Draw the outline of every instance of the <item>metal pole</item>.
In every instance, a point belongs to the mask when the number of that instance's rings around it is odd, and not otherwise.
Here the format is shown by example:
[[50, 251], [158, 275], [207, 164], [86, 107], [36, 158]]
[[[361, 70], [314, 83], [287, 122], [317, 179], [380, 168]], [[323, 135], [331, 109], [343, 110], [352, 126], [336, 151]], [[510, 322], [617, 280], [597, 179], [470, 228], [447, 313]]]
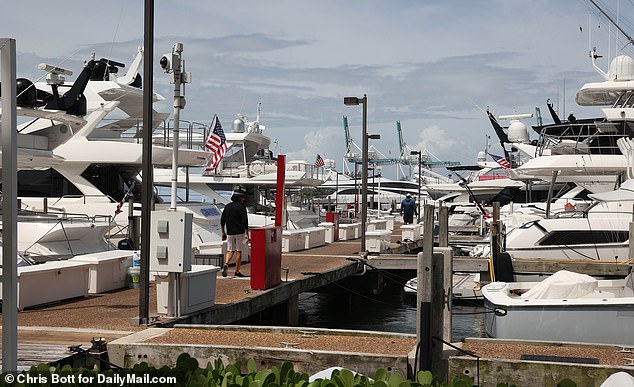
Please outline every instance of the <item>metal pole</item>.
[[558, 170], [556, 170], [552, 172], [551, 182], [549, 186], [549, 188], [546, 206], [546, 219], [550, 219], [550, 212], [551, 204], [553, 196], [553, 191], [558, 175]]
[[382, 170], [382, 166], [379, 166], [378, 168], [379, 172], [378, 179], [378, 200], [377, 198], [378, 204], [378, 217], [381, 218], [382, 218], [381, 213], [381, 180]]
[[180, 119], [181, 99], [180, 93], [181, 89], [181, 55], [183, 47], [182, 43], [175, 43], [173, 47], [173, 51], [179, 59], [176, 68], [173, 69], [174, 93], [173, 105], [174, 111], [173, 145], [172, 162], [171, 193], [170, 210], [176, 210], [178, 167], [179, 132], [180, 130], [179, 123]]
[[2, 195], [3, 205], [2, 222], [3, 226], [2, 267], [2, 373], [17, 372], [17, 312], [18, 308], [17, 299], [17, 132], [16, 71], [16, 39], [0, 39], [1, 96], [2, 117], [0, 122], [2, 143]]
[[335, 211], [333, 212], [337, 212], [338, 208], [338, 180], [339, 172], [336, 172], [336, 183], [335, 200]]
[[362, 218], [361, 241], [361, 252], [363, 255], [366, 251], [366, 238], [367, 206], [367, 189], [368, 167], [368, 145], [367, 122], [367, 96], [365, 93], [362, 100], [363, 106], [362, 126], [363, 132], [363, 146], [362, 155], [363, 159], [362, 168]]
[[420, 225], [421, 219], [421, 186], [422, 182], [421, 175], [421, 155], [422, 153], [419, 149], [418, 154], [418, 212], [418, 222]]
[[149, 241], [153, 188], [152, 136], [153, 71], [154, 9], [154, 0], [145, 0], [144, 5], [144, 79], [145, 85], [143, 91], [143, 136], [142, 159], [142, 204], [140, 278], [139, 307], [139, 325], [146, 325], [149, 321], [149, 269], [150, 239]]

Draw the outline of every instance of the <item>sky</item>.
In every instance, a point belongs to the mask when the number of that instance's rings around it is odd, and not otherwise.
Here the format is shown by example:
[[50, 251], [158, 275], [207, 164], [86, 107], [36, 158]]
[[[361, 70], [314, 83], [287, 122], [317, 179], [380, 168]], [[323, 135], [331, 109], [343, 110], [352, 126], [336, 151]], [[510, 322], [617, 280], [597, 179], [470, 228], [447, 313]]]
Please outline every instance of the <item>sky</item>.
[[[602, 55], [597, 64], [606, 72], [611, 58], [618, 54], [634, 55], [633, 50], [588, 0], [452, 0], [446, 1], [386, 0], [300, 0], [219, 1], [215, 0], [154, 1], [154, 91], [167, 98], [154, 108], [171, 113], [172, 86], [157, 62], [177, 42], [183, 43], [186, 70], [192, 73], [192, 83], [185, 86], [186, 105], [180, 119], [209, 123], [216, 113], [227, 131], [238, 113], [254, 119], [258, 102], [262, 103], [261, 122], [272, 141], [271, 151], [286, 154], [288, 159], [314, 161], [317, 154], [333, 161], [341, 172], [346, 148], [342, 118], [347, 115], [352, 139], [361, 147], [362, 106], [344, 106], [343, 97], [368, 95], [368, 134], [380, 134], [381, 140], [370, 140], [370, 145], [387, 157], [397, 157], [400, 152], [395, 121], [400, 121], [404, 140], [409, 148], [426, 151], [434, 160], [473, 164], [488, 142], [490, 154], [502, 153], [486, 114], [487, 107], [497, 114], [534, 113], [539, 106], [544, 122], [552, 122], [545, 104], [550, 98], [562, 118], [573, 112], [578, 118], [596, 116], [598, 111], [576, 105], [575, 92], [585, 83], [603, 80], [590, 64], [589, 51], [592, 46]], [[0, 16], [0, 37], [16, 38], [18, 76], [36, 80], [44, 77], [37, 64], [44, 62], [79, 71], [91, 54], [129, 64], [143, 42], [144, 1], [112, 0], [105, 2], [74, 0], [54, 3], [37, 0], [19, 2], [0, 0], [6, 3]], [[633, 1], [595, 0], [628, 34], [633, 34]], [[396, 166], [384, 166], [385, 175], [395, 174]], [[534, 126], [536, 117], [524, 121]], [[435, 172], [445, 173], [440, 166]]]

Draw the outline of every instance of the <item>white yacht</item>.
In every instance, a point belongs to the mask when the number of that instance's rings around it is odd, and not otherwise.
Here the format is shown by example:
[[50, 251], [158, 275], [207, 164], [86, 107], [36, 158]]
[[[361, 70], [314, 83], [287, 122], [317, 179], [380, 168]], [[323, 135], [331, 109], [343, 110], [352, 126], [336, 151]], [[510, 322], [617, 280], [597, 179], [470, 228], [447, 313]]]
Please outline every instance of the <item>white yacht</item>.
[[620, 189], [614, 190], [626, 173], [630, 179], [634, 176], [632, 169], [634, 146], [632, 126], [634, 115], [632, 92], [634, 88], [634, 60], [625, 56], [618, 56], [611, 63], [609, 73], [601, 73], [607, 79], [603, 82], [585, 84], [577, 94], [577, 101], [580, 105], [609, 106], [602, 109], [604, 114], [603, 119], [581, 120], [569, 118], [568, 122], [551, 125], [543, 131], [552, 134], [550, 144], [555, 133], [562, 137], [566, 133], [575, 134], [583, 146], [577, 154], [553, 154], [536, 157], [516, 169], [518, 173], [551, 181], [560, 180], [570, 181], [594, 193], [587, 196], [594, 201], [580, 208], [573, 202], [569, 211], [564, 211], [545, 219], [534, 219], [509, 232], [506, 239], [506, 250], [515, 258], [585, 259], [619, 261], [628, 261], [629, 231], [634, 197], [630, 194], [634, 183], [630, 180], [622, 184]]
[[[233, 121], [231, 131], [224, 131], [227, 149], [223, 157], [215, 168], [208, 170], [204, 168], [192, 169], [178, 168], [178, 186], [181, 191], [189, 192], [189, 196], [194, 196], [222, 207], [228, 202], [234, 188], [239, 187], [247, 192], [247, 206], [249, 210], [249, 226], [262, 226], [274, 224], [274, 198], [277, 179], [277, 159], [269, 148], [270, 138], [264, 134], [265, 127], [260, 122], [260, 104], [258, 104], [256, 120], [250, 121], [245, 115], [240, 115]], [[303, 160], [292, 160], [285, 163], [285, 188], [297, 197], [302, 188], [312, 188], [323, 184], [325, 171]], [[286, 207], [288, 222], [294, 226], [301, 227], [316, 225], [318, 221], [318, 214], [291, 202]], [[167, 187], [171, 185], [172, 173], [170, 169], [154, 168], [154, 181], [156, 185]], [[194, 210], [202, 203], [186, 202], [178, 203], [179, 208]], [[217, 226], [213, 233], [220, 235]]]
[[626, 279], [612, 280], [597, 280], [590, 276], [566, 271], [560, 271], [539, 282], [494, 282], [484, 286], [481, 291], [484, 298], [485, 308], [491, 312], [485, 314], [485, 328], [488, 335], [495, 338], [537, 340], [570, 341], [622, 345], [634, 345], [634, 329], [630, 321], [634, 308], [634, 284], [631, 273]]
[[[72, 255], [80, 250], [64, 240], [58, 240], [53, 236], [69, 236], [71, 227], [81, 228], [78, 214], [86, 218], [84, 234], [90, 232], [107, 236], [113, 227], [120, 230], [127, 225], [127, 215], [116, 216], [115, 210], [127, 211], [127, 202], [121, 203], [124, 196], [134, 196], [134, 182], [142, 165], [142, 145], [134, 135], [124, 137], [131, 127], [139, 129], [142, 115], [142, 95], [139, 72], [144, 52], [140, 48], [126, 76], [117, 77], [117, 68], [124, 65], [107, 59], [91, 60], [74, 83], [67, 85], [61, 74], [71, 75], [70, 71], [47, 65], [40, 66], [49, 72], [46, 82], [33, 85], [26, 80], [19, 102], [18, 113], [22, 118], [18, 127], [20, 143], [30, 145], [21, 149], [23, 156], [19, 158], [18, 193], [22, 209], [30, 214], [38, 212], [47, 216], [28, 216], [30, 222], [21, 224], [19, 247], [20, 251], [47, 251], [59, 255]], [[210, 157], [209, 153], [202, 150], [181, 149], [178, 157], [182, 165], [200, 166], [205, 164]], [[169, 165], [172, 159], [172, 149], [159, 146], [152, 146], [154, 164]], [[154, 125], [159, 125], [168, 115], [154, 112]], [[88, 243], [83, 245], [101, 249], [103, 244]], [[46, 248], [38, 249], [33, 245], [46, 243]], [[108, 115], [117, 116], [115, 120], [106, 119]], [[35, 218], [39, 223], [46, 221], [47, 225], [36, 225]], [[67, 246], [66, 251], [59, 251], [60, 246]], [[163, 98], [155, 94], [155, 102]], [[30, 231], [22, 230], [31, 224]], [[30, 159], [34, 153], [40, 157]]]
[[[397, 211], [406, 194], [411, 194], [413, 198], [418, 199], [419, 192], [421, 200], [425, 200], [428, 196], [425, 186], [419, 187], [417, 182], [410, 180], [396, 180], [377, 175], [378, 176], [368, 176], [367, 188], [368, 204], [368, 208], [375, 209]], [[361, 179], [352, 177], [336, 171], [332, 166], [326, 170], [326, 175], [325, 182], [319, 187], [333, 192], [326, 196], [324, 206], [337, 206], [340, 210], [353, 209], [355, 205], [359, 208], [361, 200]]]
[[581, 106], [602, 106], [603, 118], [577, 119], [571, 114], [566, 121], [560, 120], [554, 111], [551, 104], [548, 105], [555, 123], [533, 127], [541, 135], [534, 148], [535, 157], [514, 170], [514, 178], [531, 177], [547, 181], [555, 179], [573, 182], [594, 193], [611, 191], [615, 187], [618, 175], [623, 173], [627, 166], [624, 158], [619, 150], [617, 143], [619, 138], [632, 138], [634, 134], [634, 99], [632, 95], [634, 88], [634, 60], [627, 56], [622, 55], [612, 59], [608, 73], [601, 70], [594, 62], [596, 55], [592, 55], [594, 68], [600, 73], [604, 81], [584, 84], [576, 94], [576, 102]]

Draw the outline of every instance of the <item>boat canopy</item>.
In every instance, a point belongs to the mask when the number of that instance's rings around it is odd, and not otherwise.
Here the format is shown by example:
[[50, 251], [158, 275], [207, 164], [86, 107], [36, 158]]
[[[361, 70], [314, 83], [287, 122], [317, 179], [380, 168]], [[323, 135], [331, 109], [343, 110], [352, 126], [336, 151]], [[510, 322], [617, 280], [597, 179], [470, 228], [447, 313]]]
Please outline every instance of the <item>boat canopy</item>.
[[593, 292], [597, 287], [597, 280], [591, 276], [583, 274], [562, 270], [555, 273], [539, 283], [522, 295], [521, 298], [526, 299], [554, 299], [577, 298], [581, 298], [588, 294]]

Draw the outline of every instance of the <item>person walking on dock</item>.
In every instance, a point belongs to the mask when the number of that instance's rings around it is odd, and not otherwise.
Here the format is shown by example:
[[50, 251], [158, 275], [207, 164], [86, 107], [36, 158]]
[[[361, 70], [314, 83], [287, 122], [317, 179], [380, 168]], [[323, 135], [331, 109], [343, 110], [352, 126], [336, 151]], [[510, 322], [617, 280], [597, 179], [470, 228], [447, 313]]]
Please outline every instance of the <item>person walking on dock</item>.
[[414, 215], [417, 215], [416, 201], [412, 199], [411, 194], [407, 193], [405, 199], [401, 203], [400, 213], [403, 218], [403, 222], [406, 224], [412, 224]]
[[225, 260], [222, 271], [222, 276], [227, 277], [228, 265], [235, 254], [236, 265], [234, 277], [245, 277], [240, 271], [242, 249], [244, 245], [248, 240], [248, 218], [245, 204], [246, 200], [246, 195], [244, 191], [236, 190], [231, 197], [231, 203], [227, 204], [222, 212], [220, 221], [222, 233], [222, 240], [227, 240], [227, 250]]

